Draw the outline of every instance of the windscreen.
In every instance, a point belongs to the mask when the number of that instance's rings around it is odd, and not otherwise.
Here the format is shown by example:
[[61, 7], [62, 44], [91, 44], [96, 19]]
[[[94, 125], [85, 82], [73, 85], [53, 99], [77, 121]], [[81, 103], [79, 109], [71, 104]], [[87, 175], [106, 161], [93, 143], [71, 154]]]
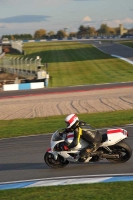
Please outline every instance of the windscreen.
[[60, 135], [59, 136], [60, 131], [58, 130], [52, 135], [51, 140], [54, 141], [58, 141], [62, 139]]

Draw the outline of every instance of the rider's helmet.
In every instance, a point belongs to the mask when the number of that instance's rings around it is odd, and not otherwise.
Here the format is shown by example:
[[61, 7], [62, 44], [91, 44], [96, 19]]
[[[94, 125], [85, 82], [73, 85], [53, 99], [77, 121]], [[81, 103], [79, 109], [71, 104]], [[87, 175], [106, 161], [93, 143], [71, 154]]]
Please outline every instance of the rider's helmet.
[[79, 123], [79, 118], [75, 115], [77, 114], [72, 114], [68, 115], [65, 119], [65, 123], [67, 124], [67, 128], [71, 128], [75, 126], [73, 125], [76, 125], [78, 121]]

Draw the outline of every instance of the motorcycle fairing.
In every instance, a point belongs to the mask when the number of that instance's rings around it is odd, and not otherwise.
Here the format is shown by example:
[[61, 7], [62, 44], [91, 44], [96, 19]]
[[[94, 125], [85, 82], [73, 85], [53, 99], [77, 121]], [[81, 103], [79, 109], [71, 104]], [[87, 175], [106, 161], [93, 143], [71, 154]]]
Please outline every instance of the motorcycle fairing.
[[[84, 148], [88, 146], [88, 142], [84, 140], [81, 138], [80, 137], [80, 141], [77, 146], [72, 149], [77, 150], [79, 150]], [[70, 133], [69, 134], [68, 132], [67, 137], [65, 141], [69, 144], [72, 143], [72, 142], [74, 138], [74, 133], [72, 132]]]
[[107, 140], [100, 145], [103, 146], [110, 146], [115, 144], [121, 141], [126, 138], [127, 138], [128, 134], [126, 130], [124, 129], [119, 129], [121, 128], [117, 129], [108, 129], [107, 132]]

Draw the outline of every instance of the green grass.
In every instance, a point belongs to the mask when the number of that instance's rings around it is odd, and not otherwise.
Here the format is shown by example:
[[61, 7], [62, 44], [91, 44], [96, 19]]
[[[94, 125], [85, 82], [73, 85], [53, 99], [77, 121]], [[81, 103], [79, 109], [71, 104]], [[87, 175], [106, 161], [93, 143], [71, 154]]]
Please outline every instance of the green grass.
[[26, 54], [25, 58], [36, 58], [36, 56], [40, 56], [42, 59], [42, 63], [48, 63], [49, 67], [48, 69], [50, 76], [49, 87], [58, 87], [72, 85], [97, 84], [99, 83], [120, 82], [125, 82], [133, 80], [133, 69], [132, 65], [128, 63], [117, 58], [111, 57], [111, 56], [100, 51], [93, 46], [89, 44], [82, 44], [78, 42], [44, 42], [40, 43], [25, 43], [23, 49], [25, 50]]
[[52, 186], [48, 187], [30, 188], [24, 189], [10, 190], [0, 191], [0, 199], [3, 200], [56, 200], [54, 199], [63, 200], [69, 200], [67, 199], [74, 200], [124, 200], [133, 200], [133, 182], [115, 182], [113, 183], [104, 183], [88, 184], [63, 186]]
[[[54, 116], [50, 117], [45, 117], [39, 118], [25, 119], [5, 120], [0, 120], [0, 138], [7, 138], [21, 136], [25, 136], [35, 134], [51, 133], [58, 129], [59, 128], [64, 128], [65, 126], [64, 120], [65, 116]], [[102, 113], [82, 114], [78, 114], [80, 120], [86, 121], [86, 122], [91, 124], [92, 126], [96, 128], [107, 127], [118, 126], [133, 123], [133, 110], [122, 110], [124, 111], [106, 112]]]
[[124, 41], [120, 41], [119, 43], [129, 47], [133, 48], [133, 40], [128, 41], [126, 40]]

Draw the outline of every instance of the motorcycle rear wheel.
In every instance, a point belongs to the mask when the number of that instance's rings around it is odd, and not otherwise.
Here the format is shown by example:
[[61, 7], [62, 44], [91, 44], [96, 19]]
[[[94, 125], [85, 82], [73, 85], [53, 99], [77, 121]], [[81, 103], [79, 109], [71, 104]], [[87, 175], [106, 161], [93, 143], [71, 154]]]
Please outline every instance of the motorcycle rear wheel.
[[65, 160], [64, 159], [63, 157], [59, 156], [58, 157], [57, 161], [56, 159], [55, 161], [54, 155], [48, 152], [46, 152], [44, 156], [44, 160], [46, 164], [52, 168], [62, 168], [69, 164], [69, 161]]
[[114, 159], [110, 158], [107, 158], [108, 161], [114, 163], [123, 163], [129, 160], [132, 154], [132, 150], [128, 144], [122, 141], [120, 142], [115, 145], [108, 147], [114, 152], [112, 153], [119, 154], [120, 157], [118, 158], [112, 158]]

